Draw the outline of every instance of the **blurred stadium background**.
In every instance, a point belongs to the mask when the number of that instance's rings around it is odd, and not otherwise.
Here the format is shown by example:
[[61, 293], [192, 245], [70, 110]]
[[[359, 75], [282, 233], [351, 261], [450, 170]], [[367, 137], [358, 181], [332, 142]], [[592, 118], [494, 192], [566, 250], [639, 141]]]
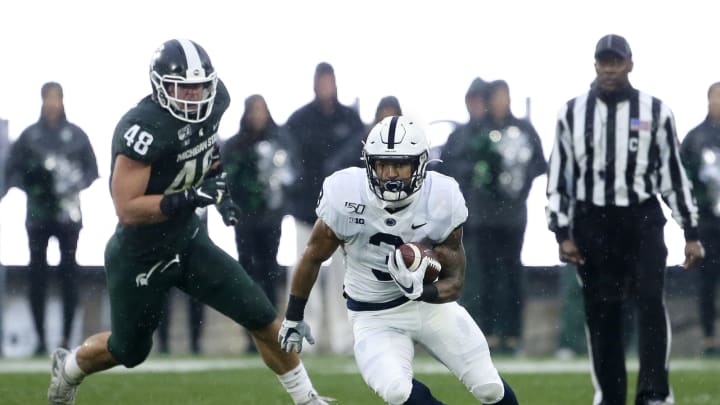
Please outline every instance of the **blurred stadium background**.
[[[303, 2], [254, 2], [238, 5], [244, 12], [223, 12], [222, 1], [205, 4], [217, 18], [216, 29], [208, 30], [206, 24], [185, 24], [180, 31], [214, 51], [214, 60], [238, 100], [252, 92], [264, 92], [278, 121], [311, 98], [310, 71], [320, 59], [334, 63], [340, 77], [341, 101], [356, 104], [367, 121], [378, 98], [391, 92], [399, 97], [405, 109], [422, 117], [466, 120], [462, 95], [476, 74], [488, 79], [503, 78], [510, 82], [516, 114], [521, 115], [525, 95], [534, 99], [533, 120], [549, 153], [557, 107], [592, 80], [591, 48], [598, 36], [613, 31], [625, 34], [635, 49], [637, 66], [631, 78], [636, 86], [660, 95], [676, 112], [680, 136], [704, 117], [706, 87], [717, 79], [718, 52], [700, 52], [690, 44], [714, 37], [717, 5], [674, 2], [657, 7], [612, 0], [597, 8], [567, 1], [562, 16], [548, 16], [548, 3], [483, 2], [425, 7], [410, 1], [358, 4], [352, 20], [326, 17], [334, 14], [346, 16], [348, 4], [317, 2], [326, 12], [308, 16]], [[82, 5], [94, 18], [76, 13], [70, 2], [15, 2], [6, 11], [0, 31], [6, 39], [20, 32], [45, 32], [60, 19], [66, 23], [48, 35], [25, 35], [21, 41], [6, 41], [6, 54], [21, 62], [0, 65], [1, 77], [16, 78], [21, 68], [24, 80], [6, 80], [0, 110], [7, 140], [37, 118], [37, 89], [45, 80], [58, 80], [67, 87], [71, 118], [88, 129], [101, 162], [102, 177], [85, 195], [98, 209], [86, 203], [87, 225], [81, 238], [82, 292], [72, 343], [109, 325], [101, 251], [115, 221], [107, 191], [109, 136], [119, 114], [149, 90], [144, 68], [150, 49], [178, 31], [156, 23], [159, 14], [167, 21], [183, 21], [197, 2], [179, 1], [171, 7], [143, 2], [141, 14], [130, 3], [117, 4], [108, 20], [106, 9]], [[263, 404], [288, 403], [286, 395], [258, 358], [244, 356], [245, 336], [239, 327], [210, 309], [206, 314], [202, 358], [183, 357], [188, 349], [186, 300], [174, 298], [170, 335], [172, 358], [153, 353], [149, 361], [136, 369], [92, 376], [80, 391], [79, 404], [151, 403], [156, 404]], [[588, 404], [592, 394], [586, 357], [562, 361], [554, 359], [565, 298], [563, 276], [572, 271], [556, 265], [556, 245], [538, 212], [545, 203], [543, 184], [537, 184], [530, 197], [531, 214], [526, 253], [523, 353], [518, 358], [498, 358], [498, 368], [509, 377], [523, 404]], [[14, 189], [0, 204], [0, 261], [11, 266], [0, 272], [4, 319], [4, 358], [0, 359], [0, 404], [44, 404], [49, 360], [29, 357], [35, 344], [21, 265], [27, 262], [23, 202]], [[671, 376], [678, 404], [720, 404], [720, 361], [698, 360], [700, 336], [695, 299], [695, 274], [672, 266], [667, 276], [667, 299], [673, 331], [673, 358]], [[319, 389], [347, 404], [375, 404], [380, 403], [362, 382], [350, 357], [305, 356]], [[453, 405], [472, 402], [462, 386], [440, 366], [426, 358], [419, 359], [418, 370], [438, 396]], [[422, 57], [422, 63], [404, 63], [393, 47], [381, 46], [388, 32], [375, 26], [394, 26], [397, 43], [406, 43], [405, 53]], [[49, 346], [59, 342], [60, 306], [56, 295], [50, 295], [48, 315]], [[236, 129], [242, 105], [236, 102], [225, 117], [221, 132], [226, 138]], [[97, 84], [112, 76], [113, 95], [98, 101]], [[103, 44], [88, 53], [84, 47], [88, 32], [102, 34]], [[277, 26], [292, 34], [251, 41], [258, 33]], [[669, 241], [670, 266], [679, 262], [683, 246]], [[309, 48], [335, 30], [340, 43]], [[215, 229], [223, 246], [234, 249], [228, 229]], [[678, 240], [678, 227], [670, 220], [667, 229], [669, 240]], [[366, 64], [369, 53], [395, 64]], [[683, 84], [668, 79], [688, 69], [692, 65], [692, 74], [683, 76]], [[48, 61], [68, 59], [75, 61], [48, 68]], [[247, 55], [265, 58], [266, 63], [247, 63]], [[279, 18], [272, 27], [265, 24], [265, 14]], [[689, 20], [688, 26], [678, 30], [665, 29]], [[485, 18], [481, 25], [478, 16], [494, 14], [503, 18]], [[452, 69], [446, 76], [435, 78], [436, 72]], [[102, 60], [103, 69], [87, 68]], [[413, 18], [396, 19], [412, 10]], [[569, 310], [582, 311], [576, 302]], [[375, 78], [371, 87], [365, 78]]]

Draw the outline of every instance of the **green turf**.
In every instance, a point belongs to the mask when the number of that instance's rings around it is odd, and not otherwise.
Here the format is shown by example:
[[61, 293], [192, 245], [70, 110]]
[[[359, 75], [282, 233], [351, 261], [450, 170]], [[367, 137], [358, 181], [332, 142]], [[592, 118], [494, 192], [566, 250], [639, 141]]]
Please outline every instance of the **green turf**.
[[[77, 404], [130, 404], [134, 405], [147, 404], [289, 404], [290, 400], [270, 371], [262, 367], [252, 366], [244, 369], [227, 369], [197, 372], [144, 372], [137, 370], [127, 373], [102, 373], [88, 377], [79, 391]], [[591, 404], [592, 391], [589, 374], [585, 372], [571, 373], [504, 373], [505, 378], [514, 388], [522, 405]], [[316, 387], [322, 394], [338, 398], [338, 404], [383, 404], [363, 382], [350, 359], [333, 357], [313, 357], [305, 360]], [[677, 404], [685, 405], [718, 404], [720, 396], [720, 364], [699, 363], [705, 365], [698, 370], [678, 370], [670, 373]], [[32, 373], [0, 373], [0, 404], [44, 404], [49, 377], [47, 373], [36, 372]], [[472, 397], [454, 377], [446, 372], [419, 373], [417, 377], [429, 386], [437, 398], [448, 404], [476, 404]], [[632, 398], [635, 375], [632, 371], [629, 375], [629, 398]], [[541, 371], [544, 363], [539, 361], [536, 365]], [[171, 365], [173, 360], [166, 360]]]

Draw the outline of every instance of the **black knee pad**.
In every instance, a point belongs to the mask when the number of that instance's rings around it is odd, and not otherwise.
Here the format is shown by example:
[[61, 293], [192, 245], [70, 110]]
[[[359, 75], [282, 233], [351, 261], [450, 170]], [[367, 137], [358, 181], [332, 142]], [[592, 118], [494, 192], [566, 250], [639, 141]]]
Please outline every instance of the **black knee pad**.
[[116, 361], [128, 368], [132, 368], [142, 363], [148, 356], [152, 348], [152, 338], [146, 338], [141, 340], [137, 340], [133, 342], [118, 342], [117, 339], [113, 339], [114, 335], [111, 335], [108, 344], [108, 349]]

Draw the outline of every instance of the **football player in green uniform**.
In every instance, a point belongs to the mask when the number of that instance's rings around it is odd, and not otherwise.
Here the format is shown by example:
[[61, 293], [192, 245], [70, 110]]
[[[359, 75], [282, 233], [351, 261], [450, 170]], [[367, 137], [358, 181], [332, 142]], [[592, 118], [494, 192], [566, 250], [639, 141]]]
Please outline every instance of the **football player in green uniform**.
[[53, 353], [51, 382], [48, 394], [49, 404], [74, 404], [78, 386], [85, 376], [120, 365], [130, 368], [141, 364], [150, 353], [153, 333], [158, 324], [166, 297], [171, 287], [176, 287], [229, 317], [250, 331], [266, 365], [275, 372], [295, 404], [327, 404], [326, 400], [318, 396], [298, 355], [282, 352], [276, 340], [280, 325], [274, 308], [260, 287], [255, 284], [238, 262], [211, 241], [195, 213], [195, 208], [216, 205], [227, 225], [234, 223], [237, 208], [229, 198], [216, 144], [218, 124], [230, 101], [228, 91], [218, 78], [207, 54], [201, 46], [189, 40], [173, 39], [162, 44], [153, 55], [150, 67], [152, 92], [122, 117], [115, 130], [112, 145], [111, 193], [119, 223], [105, 250], [105, 269], [111, 308], [111, 330], [91, 336], [79, 347], [71, 351], [60, 347]]

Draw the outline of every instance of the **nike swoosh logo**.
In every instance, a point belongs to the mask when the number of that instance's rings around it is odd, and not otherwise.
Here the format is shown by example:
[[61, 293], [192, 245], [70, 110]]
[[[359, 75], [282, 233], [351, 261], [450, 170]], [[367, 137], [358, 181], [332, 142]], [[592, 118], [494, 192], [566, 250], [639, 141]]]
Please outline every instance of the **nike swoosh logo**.
[[201, 189], [197, 189], [196, 191], [197, 195], [198, 195], [204, 198], [208, 199], [212, 199], [214, 198], [210, 195], [206, 193]]
[[413, 292], [412, 284], [410, 287], [406, 287], [395, 278], [391, 272], [390, 275], [398, 286], [400, 286], [403, 290], [409, 294]]
[[412, 223], [411, 228], [414, 230], [424, 226], [427, 225], [427, 222], [417, 225], [413, 224]]

